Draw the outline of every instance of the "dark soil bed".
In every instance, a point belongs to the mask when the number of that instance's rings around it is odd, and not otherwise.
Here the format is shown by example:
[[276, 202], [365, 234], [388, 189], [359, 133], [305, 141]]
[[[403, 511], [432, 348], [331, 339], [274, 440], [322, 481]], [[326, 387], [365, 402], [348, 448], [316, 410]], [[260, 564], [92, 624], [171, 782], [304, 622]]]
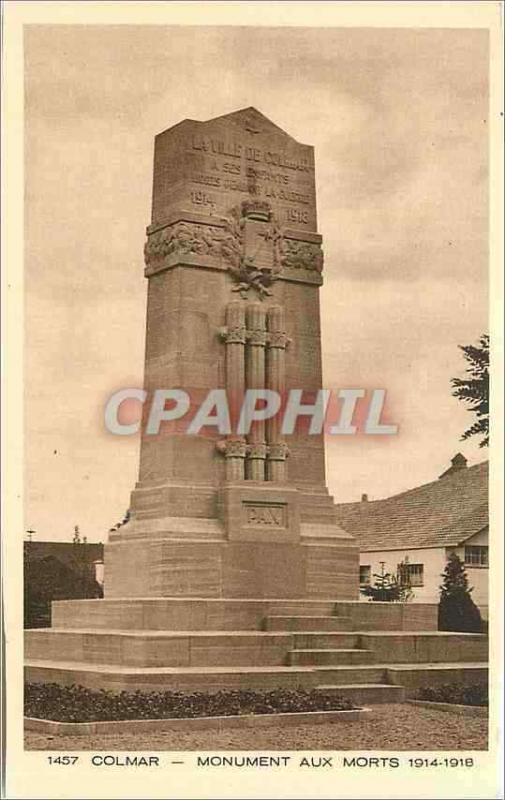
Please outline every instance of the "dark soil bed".
[[357, 708], [353, 703], [331, 692], [277, 689], [269, 691], [236, 690], [211, 693], [197, 692], [125, 692], [115, 693], [104, 690], [92, 690], [79, 686], [66, 687], [55, 684], [41, 684], [27, 683], [25, 688], [24, 713], [28, 717], [64, 722], [85, 722], [123, 720], [191, 718], [234, 715], [341, 710], [351, 710]]
[[488, 706], [488, 685], [472, 685], [466, 686], [458, 684], [445, 684], [437, 687], [425, 687], [419, 690], [416, 695], [416, 699], [442, 703], [473, 706]]

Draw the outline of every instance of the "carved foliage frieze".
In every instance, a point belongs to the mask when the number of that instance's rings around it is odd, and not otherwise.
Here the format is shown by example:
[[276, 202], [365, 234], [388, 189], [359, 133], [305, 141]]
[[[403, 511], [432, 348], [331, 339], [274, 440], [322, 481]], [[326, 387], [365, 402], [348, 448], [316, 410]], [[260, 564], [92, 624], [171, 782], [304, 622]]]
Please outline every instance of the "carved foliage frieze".
[[154, 262], [164, 259], [172, 254], [179, 255], [191, 254], [221, 257], [227, 236], [221, 228], [197, 223], [178, 222], [174, 225], [165, 227], [149, 236], [144, 249], [145, 262], [148, 267]]
[[285, 239], [283, 259], [283, 266], [288, 269], [293, 269], [297, 270], [302, 269], [321, 273], [323, 269], [323, 253], [319, 244], [290, 239]]
[[149, 234], [144, 250], [147, 273], [158, 271], [171, 256], [203, 256], [215, 259], [227, 268], [235, 283], [233, 289], [246, 299], [252, 289], [260, 299], [272, 294], [270, 286], [282, 275], [306, 273], [321, 273], [323, 266], [323, 254], [319, 244], [286, 237], [267, 201], [249, 200], [232, 209], [227, 217], [213, 225], [196, 222], [179, 221]]

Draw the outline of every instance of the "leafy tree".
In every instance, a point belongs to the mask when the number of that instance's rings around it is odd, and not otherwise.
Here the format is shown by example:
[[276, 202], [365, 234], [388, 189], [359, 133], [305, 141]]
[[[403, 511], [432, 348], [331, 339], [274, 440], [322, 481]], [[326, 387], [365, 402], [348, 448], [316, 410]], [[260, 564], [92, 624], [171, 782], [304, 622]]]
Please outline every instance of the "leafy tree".
[[484, 437], [480, 443], [480, 447], [488, 446], [489, 442], [489, 336], [485, 334], [480, 337], [478, 346], [469, 345], [460, 347], [468, 364], [466, 371], [469, 376], [468, 378], [452, 378], [451, 383], [454, 388], [453, 395], [468, 404], [468, 410], [475, 413], [477, 420], [464, 433], [460, 439], [465, 440], [475, 435], [480, 435]]
[[468, 578], [464, 564], [455, 552], [450, 554], [444, 571], [442, 575], [443, 583], [440, 587], [441, 592], [438, 613], [438, 629], [445, 631], [474, 632], [482, 632], [482, 622], [480, 613], [471, 596], [472, 589], [468, 584]]

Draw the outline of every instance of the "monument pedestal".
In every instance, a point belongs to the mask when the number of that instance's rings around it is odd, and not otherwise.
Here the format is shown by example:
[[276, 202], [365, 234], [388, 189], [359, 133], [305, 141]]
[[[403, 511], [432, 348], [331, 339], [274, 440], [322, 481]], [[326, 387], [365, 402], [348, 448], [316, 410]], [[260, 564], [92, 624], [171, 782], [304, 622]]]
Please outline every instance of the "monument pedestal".
[[56, 683], [117, 691], [218, 691], [234, 689], [272, 689], [277, 687], [333, 690], [337, 694], [360, 704], [402, 701], [406, 695], [414, 695], [418, 686], [456, 682], [470, 685], [487, 681], [487, 637], [476, 634], [437, 633], [437, 605], [299, 600], [168, 598], [122, 598], [53, 602], [53, 629], [27, 630], [25, 640], [26, 680], [37, 683]]
[[285, 484], [245, 481], [240, 483], [225, 483], [215, 497], [219, 515], [214, 518], [194, 517], [135, 517], [118, 531], [111, 533], [109, 542], [105, 547], [105, 594], [106, 598], [119, 597], [280, 598], [325, 598], [356, 599], [359, 593], [356, 578], [358, 550], [355, 540], [339, 527], [332, 517], [333, 503], [329, 496], [307, 495]]

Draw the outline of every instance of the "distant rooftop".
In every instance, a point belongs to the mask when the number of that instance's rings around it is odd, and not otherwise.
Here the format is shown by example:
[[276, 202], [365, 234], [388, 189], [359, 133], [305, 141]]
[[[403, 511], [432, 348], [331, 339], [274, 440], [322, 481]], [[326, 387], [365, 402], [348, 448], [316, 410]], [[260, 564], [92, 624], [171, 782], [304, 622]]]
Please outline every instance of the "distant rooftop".
[[337, 520], [344, 529], [355, 536], [362, 551], [388, 550], [456, 546], [488, 526], [488, 461], [467, 468], [464, 456], [458, 454], [452, 459], [451, 467], [436, 480], [429, 483], [382, 500], [369, 501], [363, 496], [362, 502], [336, 504]]

